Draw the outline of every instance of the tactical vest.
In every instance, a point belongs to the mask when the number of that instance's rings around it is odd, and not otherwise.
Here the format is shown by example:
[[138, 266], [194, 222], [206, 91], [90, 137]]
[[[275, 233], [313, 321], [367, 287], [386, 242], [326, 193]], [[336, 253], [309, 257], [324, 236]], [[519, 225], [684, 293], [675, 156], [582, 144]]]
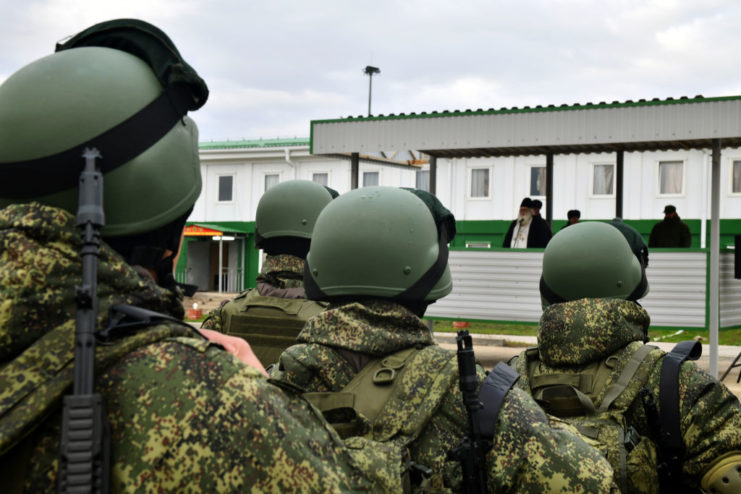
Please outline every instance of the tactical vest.
[[[74, 353], [73, 349], [74, 319], [68, 323], [58, 326], [31, 345], [20, 355], [0, 369], [0, 382], [14, 384], [4, 391], [4, 398], [0, 407], [0, 476], [5, 484], [4, 492], [23, 492], [26, 467], [33, 450], [33, 431], [50, 417], [57, 417], [54, 412], [61, 408], [61, 397], [72, 385], [74, 378]], [[153, 315], [162, 317], [134, 320], [128, 315], [120, 318], [121, 325], [107, 327], [109, 339], [96, 348], [95, 365], [98, 372], [113, 365], [119, 360], [139, 348], [167, 339], [177, 338], [183, 344], [210, 344], [190, 326], [175, 320], [169, 316], [143, 310], [144, 318]], [[128, 308], [138, 317], [138, 308], [127, 306], [113, 306]], [[44, 356], [43, 365], [38, 364], [39, 354]], [[105, 330], [98, 334], [106, 334]], [[14, 377], [22, 375], [22, 379]]]
[[[341, 390], [333, 392], [307, 392], [302, 395], [321, 411], [326, 419], [343, 439], [361, 437], [381, 442], [393, 442], [406, 449], [416, 440], [440, 408], [442, 401], [458, 383], [458, 358], [456, 354], [448, 352], [435, 345], [423, 347], [411, 347], [381, 358], [372, 360]], [[500, 410], [506, 395], [519, 376], [509, 367], [501, 362], [486, 378], [478, 393], [483, 409], [478, 410], [482, 438], [490, 448]], [[414, 492], [437, 491], [435, 485], [442, 486], [442, 472], [429, 469], [427, 465], [411, 464], [411, 471], [416, 471], [417, 475], [411, 474]], [[423, 373], [409, 372], [421, 365], [435, 371]], [[447, 460], [459, 461], [452, 450], [448, 452]]]
[[[427, 413], [419, 413], [418, 409], [409, 405], [409, 395], [413, 389], [415, 401], [425, 402], [425, 409], [433, 413], [439, 408], [439, 404], [456, 382], [457, 376], [457, 364], [456, 355], [446, 351], [435, 344], [421, 348], [411, 347], [379, 359], [372, 360], [341, 390], [334, 392], [316, 392], [304, 393], [304, 397], [318, 408], [343, 438], [358, 435], [382, 442], [402, 438], [402, 444], [407, 445], [417, 438], [430, 418]], [[430, 366], [439, 370], [433, 375], [408, 372], [419, 365]]]
[[242, 293], [221, 309], [222, 331], [226, 334], [240, 337], [246, 340], [256, 355], [264, 365], [276, 363], [284, 350], [297, 342], [296, 338], [308, 319], [320, 313], [326, 308], [328, 304], [304, 299], [290, 299], [261, 295], [255, 288]]
[[[699, 342], [682, 342], [669, 355], [653, 345], [641, 345], [634, 351], [622, 369], [615, 369], [621, 353], [628, 351], [625, 347], [603, 360], [592, 363], [578, 370], [548, 368], [540, 361], [537, 347], [525, 350], [526, 362], [513, 359], [511, 362], [521, 374], [527, 375], [532, 395], [545, 411], [574, 426], [581, 434], [584, 440], [601, 451], [613, 468], [618, 486], [622, 492], [655, 493], [661, 484], [661, 492], [673, 492], [668, 483], [678, 483], [681, 476], [682, 443], [679, 430], [679, 405], [678, 390], [679, 368], [684, 360], [699, 358]], [[651, 437], [643, 436], [627, 421], [626, 413], [637, 399], [644, 408], [651, 432]], [[660, 385], [662, 407], [660, 417], [653, 403], [653, 397], [645, 386], [656, 362], [663, 359]], [[681, 451], [667, 452], [667, 448], [677, 448]], [[670, 481], [666, 477], [667, 471], [674, 477]], [[667, 443], [679, 441], [679, 446]]]

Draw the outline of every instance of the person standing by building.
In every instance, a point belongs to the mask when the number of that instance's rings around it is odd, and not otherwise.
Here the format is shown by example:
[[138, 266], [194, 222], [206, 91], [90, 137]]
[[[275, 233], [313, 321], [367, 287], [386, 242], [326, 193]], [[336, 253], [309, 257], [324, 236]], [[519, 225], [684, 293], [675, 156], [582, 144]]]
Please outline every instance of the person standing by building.
[[527, 197], [522, 200], [517, 218], [511, 222], [504, 238], [503, 245], [504, 248], [544, 248], [552, 236], [549, 227], [542, 218], [535, 219], [532, 208], [533, 201]]
[[533, 226], [531, 227], [533, 231], [547, 231], [549, 241], [552, 236], [552, 231], [550, 227], [546, 221], [542, 218], [540, 211], [543, 205], [541, 201], [537, 199], [532, 200], [531, 208], [533, 215]]
[[649, 239], [649, 248], [673, 248], [680, 247], [685, 248], [691, 246], [691, 234], [688, 226], [680, 218], [676, 211], [675, 205], [667, 205], [663, 211], [665, 215], [664, 219], [653, 227]]
[[579, 222], [580, 220], [580, 216], [581, 214], [579, 210], [573, 209], [575, 210], [569, 210], [567, 213], [567, 224], [562, 227], [562, 230], [567, 227], [575, 224]]

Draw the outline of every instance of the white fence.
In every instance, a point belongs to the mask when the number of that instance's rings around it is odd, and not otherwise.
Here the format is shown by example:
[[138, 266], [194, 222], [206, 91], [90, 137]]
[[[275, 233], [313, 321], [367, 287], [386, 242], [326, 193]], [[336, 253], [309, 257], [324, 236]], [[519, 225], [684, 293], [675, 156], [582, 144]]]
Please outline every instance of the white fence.
[[741, 280], [734, 279], [734, 257], [733, 253], [722, 253], [720, 257], [720, 327], [727, 327], [741, 325]]
[[[454, 285], [452, 293], [429, 307], [426, 315], [466, 320], [515, 321], [537, 322], [542, 312], [539, 290], [543, 251], [512, 250], [508, 251], [451, 251], [449, 261]], [[687, 327], [706, 327], [707, 252], [694, 250], [686, 252], [651, 252], [647, 274], [651, 292], [641, 302], [650, 315], [652, 326]], [[733, 254], [723, 253], [721, 257], [721, 327], [741, 325], [741, 280], [733, 280]]]

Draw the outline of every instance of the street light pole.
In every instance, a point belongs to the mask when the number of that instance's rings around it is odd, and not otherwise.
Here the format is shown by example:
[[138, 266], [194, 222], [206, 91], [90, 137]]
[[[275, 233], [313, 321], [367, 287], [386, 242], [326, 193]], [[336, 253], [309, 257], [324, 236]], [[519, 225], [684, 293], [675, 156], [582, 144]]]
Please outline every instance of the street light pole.
[[378, 67], [370, 66], [366, 66], [363, 72], [369, 76], [369, 83], [368, 106], [368, 116], [372, 115], [371, 114], [371, 105], [372, 83], [372, 78], [374, 74], [380, 74], [380, 70]]

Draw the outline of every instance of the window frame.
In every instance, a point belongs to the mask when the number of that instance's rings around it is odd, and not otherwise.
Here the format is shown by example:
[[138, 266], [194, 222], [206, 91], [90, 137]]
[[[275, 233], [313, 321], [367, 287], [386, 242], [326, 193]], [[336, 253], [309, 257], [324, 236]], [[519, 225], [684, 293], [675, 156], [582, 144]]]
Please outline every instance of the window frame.
[[547, 194], [547, 180], [547, 176], [545, 177], [546, 183], [544, 186], [546, 188], [546, 192], [542, 194], [532, 194], [532, 177], [533, 169], [537, 168], [541, 168], [545, 170], [545, 175], [547, 175], [547, 167], [545, 164], [532, 164], [528, 166], [528, 174], [527, 178], [528, 188], [528, 192], [527, 197], [536, 198], [545, 198]]
[[[425, 191], [429, 192], [430, 190], [430, 171], [429, 167], [426, 166], [419, 169], [415, 170], [414, 185], [415, 189], [425, 190]], [[425, 189], [421, 189], [417, 186], [418, 184], [418, 175], [420, 172], [427, 173], [427, 188]]]
[[[217, 197], [216, 202], [219, 204], [229, 204], [234, 202], [236, 194], [235, 192], [236, 178], [236, 173], [222, 173], [217, 175], [216, 195]], [[231, 178], [231, 198], [228, 200], [220, 200], [221, 180], [222, 177], [226, 178], [227, 177]]]
[[[687, 171], [687, 159], [683, 158], [664, 158], [656, 161], [656, 186], [657, 198], [670, 198], [685, 197], [686, 195]], [[682, 163], [682, 183], [681, 192], [677, 193], [661, 193], [661, 163]]]
[[736, 193], [733, 189], [733, 180], [734, 164], [738, 162], [741, 167], [741, 157], [737, 157], [735, 158], [730, 158], [729, 175], [729, 190], [728, 195], [735, 197], [741, 197], [741, 189]]
[[262, 181], [262, 193], [264, 194], [268, 189], [266, 186], [266, 180], [268, 176], [276, 176], [278, 177], [278, 181], [275, 185], [281, 183], [281, 172], [279, 171], [266, 171], [262, 173], [263, 178]]
[[326, 184], [320, 184], [320, 185], [328, 187], [330, 187], [330, 179], [331, 175], [330, 171], [311, 171], [311, 178], [310, 180], [315, 183], [319, 183], [314, 180], [314, 175], [326, 175]]
[[[605, 199], [615, 198], [616, 194], [616, 174], [617, 170], [616, 163], [612, 162], [595, 162], [591, 164], [590, 184], [589, 195], [590, 198]], [[612, 166], [613, 172], [612, 188], [612, 192], [608, 194], [594, 194], [594, 188], [595, 170], [597, 166]]]
[[[466, 199], [474, 201], [488, 201], [492, 199], [493, 171], [493, 166], [477, 166], [473, 165], [466, 168]], [[486, 170], [488, 174], [488, 186], [485, 196], [472, 196], [472, 186], [473, 172], [476, 170]]]
[[[365, 170], [360, 171], [360, 182], [359, 187], [362, 188], [367, 187], [380, 186], [381, 182], [381, 171], [377, 169]], [[366, 174], [377, 174], [377, 183], [374, 185], [365, 185], [365, 178]]]

